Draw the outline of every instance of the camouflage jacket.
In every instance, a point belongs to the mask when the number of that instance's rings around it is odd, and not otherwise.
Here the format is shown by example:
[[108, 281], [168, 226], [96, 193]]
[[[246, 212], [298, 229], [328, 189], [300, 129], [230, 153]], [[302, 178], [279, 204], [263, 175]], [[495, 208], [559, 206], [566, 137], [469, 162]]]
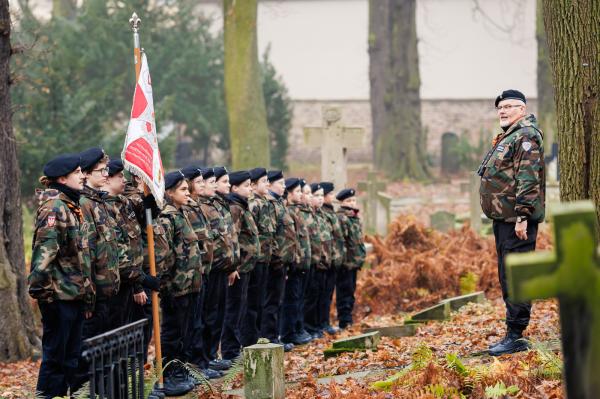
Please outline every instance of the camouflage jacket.
[[337, 268], [342, 265], [344, 257], [344, 237], [340, 221], [333, 206], [329, 204], [324, 204], [322, 208], [323, 213], [325, 216], [331, 227], [332, 238], [331, 249], [331, 262], [333, 266]]
[[32, 246], [31, 269], [28, 279], [30, 296], [41, 302], [47, 303], [56, 300], [84, 300], [87, 311], [93, 309], [95, 296], [94, 289], [91, 279], [91, 269], [86, 250], [87, 243], [81, 230], [83, 219], [79, 206], [65, 194], [56, 189], [47, 189], [37, 191], [39, 207], [36, 215]]
[[331, 267], [332, 246], [333, 238], [331, 226], [322, 208], [315, 209], [315, 218], [317, 222], [317, 226], [319, 233], [321, 243], [320, 260], [317, 266], [318, 269], [325, 270]]
[[290, 204], [288, 208], [294, 219], [297, 230], [298, 249], [297, 254], [297, 262], [295, 266], [298, 270], [305, 271], [309, 270], [311, 265], [311, 237], [309, 231], [312, 213], [309, 207], [303, 204]]
[[276, 224], [275, 239], [275, 244], [270, 265], [275, 269], [281, 268], [285, 265], [293, 264], [297, 262], [296, 257], [298, 251], [297, 247], [298, 243], [295, 223], [293, 218], [285, 206], [283, 198], [273, 193], [271, 198], [269, 199], [274, 207]]
[[242, 273], [248, 273], [254, 269], [256, 261], [260, 254], [259, 234], [257, 226], [248, 205], [248, 201], [244, 198], [232, 192], [228, 197], [230, 204], [230, 210], [233, 222], [234, 242], [237, 242], [240, 250], [240, 256], [238, 261], [235, 265], [238, 271]]
[[314, 208], [310, 206], [306, 206], [301, 209], [301, 214], [309, 235], [310, 248], [311, 260], [311, 265], [316, 267], [321, 260], [322, 249], [321, 242], [322, 238], [320, 234], [318, 223]]
[[192, 200], [190, 200], [188, 205], [183, 206], [183, 209], [191, 224], [193, 229], [197, 236], [201, 253], [202, 267], [203, 265], [202, 274], [209, 274], [213, 255], [213, 246], [208, 244], [211, 239], [210, 230], [208, 221], [199, 204]]
[[118, 292], [120, 283], [119, 266], [119, 247], [117, 239], [117, 224], [105, 200], [106, 196], [105, 192], [95, 190], [85, 185], [81, 193], [80, 206], [83, 214], [84, 222], [83, 230], [87, 241], [91, 265], [92, 279], [95, 286], [97, 298], [110, 298]]
[[[232, 223], [227, 223], [222, 206], [216, 201], [215, 197], [206, 197], [202, 196], [198, 198], [198, 202], [203, 213], [206, 217], [210, 227], [209, 232], [210, 241], [207, 246], [207, 252], [212, 253], [213, 258], [210, 270], [231, 270], [233, 266], [234, 256], [232, 238]], [[231, 218], [230, 212], [227, 209], [227, 215]]]
[[366, 257], [366, 251], [364, 243], [361, 222], [358, 216], [358, 210], [351, 208], [342, 206], [337, 212], [345, 241], [345, 255], [343, 265], [342, 266], [351, 270], [361, 268]]
[[506, 132], [501, 134], [495, 146], [489, 151], [481, 165], [479, 172], [481, 177], [480, 200], [483, 212], [491, 219], [515, 222], [518, 215], [529, 220], [540, 222], [544, 220], [545, 212], [545, 172], [543, 148], [543, 136], [537, 125], [537, 121], [533, 115], [528, 115], [513, 124]]
[[259, 234], [260, 250], [260, 254], [257, 259], [257, 264], [270, 264], [272, 253], [274, 245], [274, 239], [276, 223], [275, 222], [275, 213], [272, 203], [265, 197], [255, 194], [254, 196], [249, 202], [249, 207], [257, 226]]
[[154, 232], [158, 242], [155, 246], [155, 252], [157, 267], [160, 271], [161, 287], [161, 295], [176, 297], [192, 293], [200, 293], [201, 285], [201, 256], [197, 236], [185, 212], [168, 202], [158, 218], [158, 227], [155, 225]]
[[142, 234], [142, 228], [136, 215], [133, 204], [127, 197], [121, 196], [113, 196], [107, 195], [105, 200], [112, 217], [117, 223], [117, 241], [119, 249], [119, 271], [121, 283], [131, 284], [135, 286], [135, 292], [141, 292], [143, 289], [141, 285], [144, 275], [142, 271], [142, 266], [144, 262], [144, 242]]

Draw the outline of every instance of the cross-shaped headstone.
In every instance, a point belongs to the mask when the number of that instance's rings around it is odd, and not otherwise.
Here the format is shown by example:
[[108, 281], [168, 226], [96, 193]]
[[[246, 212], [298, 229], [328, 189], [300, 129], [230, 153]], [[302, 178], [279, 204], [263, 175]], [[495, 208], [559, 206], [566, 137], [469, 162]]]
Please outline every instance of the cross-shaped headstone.
[[598, 251], [598, 241], [597, 222], [594, 205], [588, 200], [555, 205], [552, 212], [555, 243], [555, 250], [551, 252], [533, 252], [525, 254], [510, 254], [506, 259], [509, 293], [509, 299], [516, 302], [537, 299], [555, 297], [559, 297], [563, 352], [565, 361], [564, 375], [566, 380], [567, 394], [568, 398], [597, 398], [600, 392], [600, 278], [600, 255]]
[[386, 185], [383, 181], [378, 181], [376, 172], [368, 171], [367, 181], [358, 182], [358, 190], [367, 194], [366, 201], [366, 217], [365, 224], [367, 233], [372, 234], [376, 233], [377, 227], [377, 211], [379, 198], [378, 193], [380, 191], [385, 191]]
[[345, 188], [347, 184], [347, 149], [358, 148], [363, 147], [364, 128], [360, 127], [350, 127], [341, 125], [341, 111], [339, 107], [324, 106], [322, 110], [323, 124], [321, 127], [305, 127], [304, 132], [307, 145], [311, 146], [321, 148], [321, 180], [331, 180], [334, 184], [337, 190]]

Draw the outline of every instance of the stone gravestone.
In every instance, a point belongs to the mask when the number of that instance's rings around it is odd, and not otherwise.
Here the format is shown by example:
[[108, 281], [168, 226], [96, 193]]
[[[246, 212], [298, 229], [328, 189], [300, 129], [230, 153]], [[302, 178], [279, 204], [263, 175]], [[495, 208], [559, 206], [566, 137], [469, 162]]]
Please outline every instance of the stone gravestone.
[[354, 148], [362, 148], [363, 144], [364, 130], [362, 127], [350, 127], [341, 125], [341, 111], [339, 107], [324, 106], [322, 111], [323, 123], [321, 127], [304, 127], [305, 140], [308, 145], [312, 147], [316, 147], [321, 149], [321, 180], [330, 180], [334, 183], [336, 190], [340, 190], [346, 187], [347, 183], [347, 150]]
[[455, 223], [456, 218], [454, 214], [446, 211], [439, 211], [434, 213], [430, 217], [430, 224], [433, 229], [443, 232], [447, 232], [454, 229]]
[[459, 138], [455, 133], [447, 132], [442, 135], [441, 140], [441, 171], [443, 175], [454, 174], [459, 172], [460, 168], [460, 164], [458, 154]]
[[385, 183], [377, 180], [377, 176], [375, 172], [369, 172], [368, 174], [367, 181], [359, 182], [357, 187], [359, 191], [367, 193], [365, 211], [366, 216], [365, 221], [366, 232], [369, 234], [373, 234], [377, 232], [377, 217], [379, 196], [378, 195], [378, 191], [385, 191], [386, 187]]
[[244, 374], [244, 394], [246, 399], [283, 399], [285, 395], [284, 360], [284, 353], [283, 346], [279, 344], [268, 343], [268, 340], [260, 339], [258, 344], [243, 348]]
[[600, 256], [598, 249], [598, 239], [597, 222], [594, 205], [589, 200], [555, 205], [552, 210], [555, 250], [551, 252], [534, 252], [523, 254], [510, 254], [506, 259], [509, 296], [513, 301], [522, 301], [545, 298], [558, 297], [560, 306], [560, 313], [563, 353], [565, 361], [564, 373], [568, 398], [598, 398], [600, 391]]

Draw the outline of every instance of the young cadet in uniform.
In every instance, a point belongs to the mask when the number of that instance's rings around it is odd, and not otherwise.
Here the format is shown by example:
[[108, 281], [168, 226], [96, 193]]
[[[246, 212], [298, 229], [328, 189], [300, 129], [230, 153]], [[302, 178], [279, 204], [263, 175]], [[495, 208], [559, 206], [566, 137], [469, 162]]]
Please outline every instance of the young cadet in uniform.
[[260, 251], [254, 269], [249, 273], [248, 292], [245, 311], [242, 319], [241, 330], [242, 346], [249, 346], [255, 344], [260, 336], [260, 325], [265, 299], [265, 293], [267, 285], [267, 274], [274, 243], [275, 226], [273, 214], [274, 210], [272, 203], [267, 199], [269, 195], [269, 186], [266, 169], [258, 167], [249, 171], [251, 179], [252, 192], [253, 194], [249, 202], [249, 207], [258, 228]]
[[190, 362], [199, 368], [206, 378], [212, 379], [221, 377], [222, 373], [208, 367], [209, 359], [206, 358], [203, 338], [205, 325], [203, 311], [205, 295], [208, 283], [208, 276], [212, 262], [212, 249], [209, 222], [200, 205], [197, 201], [203, 192], [206, 186], [202, 175], [202, 168], [195, 166], [189, 166], [181, 170], [187, 181], [190, 193], [190, 199], [187, 204], [182, 207], [191, 224], [194, 231], [196, 233], [201, 254], [202, 272], [200, 276], [202, 289], [196, 296], [193, 301], [194, 305], [192, 312], [192, 319], [190, 327], [193, 331], [190, 335], [190, 342], [186, 344], [190, 352], [186, 356]]
[[[279, 319], [285, 286], [286, 271], [285, 266], [293, 261], [296, 251], [296, 233], [293, 219], [285, 207], [283, 196], [285, 191], [285, 184], [283, 174], [280, 170], [268, 171], [267, 175], [270, 185], [270, 195], [269, 199], [274, 209], [273, 216], [276, 228], [274, 247], [268, 274], [265, 304], [261, 324], [261, 336], [266, 338], [275, 343], [279, 342]], [[284, 344], [284, 350], [289, 351], [293, 349], [293, 344]]]
[[337, 311], [339, 326], [342, 330], [353, 324], [352, 313], [355, 301], [354, 294], [356, 287], [357, 270], [363, 266], [366, 255], [361, 223], [356, 206], [355, 189], [343, 189], [336, 196], [337, 200], [342, 203], [337, 213], [340, 221], [345, 242], [345, 251], [343, 264], [338, 270], [336, 284], [336, 295]]
[[310, 248], [309, 268], [305, 276], [303, 283], [303, 301], [301, 311], [301, 317], [299, 319], [301, 322], [300, 331], [299, 335], [306, 339], [313, 340], [313, 335], [307, 331], [307, 327], [305, 322], [307, 311], [312, 305], [310, 297], [310, 292], [312, 281], [314, 275], [313, 258], [313, 244], [311, 240], [317, 227], [313, 208], [312, 207], [312, 192], [311, 185], [306, 183], [306, 182], [303, 178], [301, 182], [302, 192], [302, 204], [300, 208], [300, 214], [303, 223], [307, 230], [308, 237]]
[[[149, 299], [143, 288], [144, 276], [142, 269], [144, 254], [142, 230], [132, 203], [123, 195], [125, 187], [124, 168], [121, 159], [114, 159], [108, 162], [108, 177], [104, 189], [107, 193], [105, 199], [113, 219], [117, 221], [117, 241], [119, 245], [119, 265], [120, 285], [119, 292], [111, 300], [111, 326], [116, 327], [122, 326], [132, 321], [134, 302], [141, 306]], [[159, 279], [154, 279], [157, 284]]]
[[312, 338], [307, 335], [301, 336], [303, 328], [304, 291], [305, 277], [310, 268], [311, 255], [310, 238], [307, 227], [301, 215], [302, 201], [302, 195], [301, 180], [297, 178], [287, 178], [285, 182], [287, 194], [287, 207], [294, 220], [298, 244], [294, 261], [290, 264], [286, 265], [288, 269], [283, 302], [281, 326], [281, 340], [284, 344], [289, 343], [296, 345], [302, 345], [308, 343]]
[[83, 218], [80, 210], [79, 201], [80, 191], [83, 187], [83, 176], [81, 172], [79, 154], [63, 154], [45, 164], [40, 182], [47, 188], [36, 192], [39, 202], [35, 223], [32, 246], [31, 270], [28, 277], [29, 295], [36, 300], [40, 310], [43, 330], [42, 341], [42, 357], [36, 389], [43, 399], [66, 396], [70, 387], [70, 394], [74, 392], [74, 374], [77, 368], [81, 348], [84, 317], [90, 318], [93, 309], [94, 295], [89, 262], [82, 248], [86, 245], [82, 231]]
[[232, 222], [228, 204], [225, 197], [229, 192], [229, 182], [226, 167], [216, 167], [202, 175], [205, 180], [204, 194], [200, 200], [202, 210], [207, 217], [211, 227], [211, 233], [214, 239], [213, 261], [209, 275], [208, 288], [205, 298], [204, 310], [205, 330], [204, 337], [205, 355], [209, 361], [209, 367], [216, 370], [227, 370], [232, 366], [230, 361], [216, 359], [223, 325], [225, 308], [225, 295], [227, 284], [227, 274], [232, 270], [234, 259], [234, 244], [232, 240]]
[[[191, 332], [192, 315], [201, 286], [201, 255], [196, 234], [182, 207], [189, 202], [188, 185], [181, 171], [165, 174], [165, 196], [166, 204], [159, 217], [158, 222], [163, 231], [157, 236], [156, 259], [161, 278], [161, 306], [162, 310], [161, 341], [165, 365], [174, 360], [187, 361], [186, 354], [190, 351], [186, 348]], [[164, 369], [164, 391], [167, 396], [183, 395], [193, 389], [194, 385], [183, 368], [174, 362]]]
[[344, 238], [340, 222], [333, 205], [335, 197], [334, 192], [334, 184], [330, 182], [321, 182], [320, 184], [323, 190], [324, 200], [322, 208], [323, 214], [329, 223], [332, 234], [332, 241], [330, 249], [331, 263], [331, 267], [327, 270], [324, 287], [325, 293], [325, 299], [324, 307], [327, 311], [323, 318], [323, 326], [324, 331], [331, 335], [337, 333], [338, 329], [332, 326], [330, 322], [330, 311], [334, 290], [335, 292], [337, 270], [341, 267], [343, 259], [344, 249]]
[[249, 276], [254, 267], [259, 251], [258, 229], [248, 205], [248, 200], [251, 194], [251, 179], [249, 171], [237, 171], [229, 174], [229, 181], [231, 185], [231, 192], [228, 196], [230, 210], [233, 222], [233, 240], [238, 243], [240, 254], [235, 263], [235, 271], [228, 275], [228, 285], [226, 291], [226, 301], [224, 323], [221, 339], [221, 355], [224, 360], [233, 361], [239, 357], [242, 345], [241, 328], [241, 322], [246, 305], [248, 290]]
[[329, 266], [329, 252], [328, 245], [331, 245], [325, 230], [326, 224], [326, 220], [321, 210], [323, 203], [323, 190], [319, 183], [311, 183], [311, 189], [312, 193], [311, 204], [314, 221], [311, 225], [311, 241], [313, 273], [308, 290], [307, 298], [305, 302], [305, 322], [307, 330], [315, 338], [323, 338], [323, 328], [325, 287], [326, 273]]
[[[119, 267], [119, 248], [117, 240], [117, 223], [109, 209], [106, 199], [107, 193], [102, 190], [107, 181], [108, 173], [108, 158], [101, 148], [91, 148], [81, 153], [81, 168], [84, 173], [86, 182], [81, 193], [80, 204], [84, 220], [84, 232], [88, 245], [92, 274], [92, 281], [95, 286], [96, 294], [95, 308], [92, 317], [84, 322], [83, 335], [84, 340], [113, 329], [117, 326], [111, 325], [112, 299], [118, 292], [120, 284]], [[81, 357], [77, 374], [78, 388], [88, 379], [88, 365]]]

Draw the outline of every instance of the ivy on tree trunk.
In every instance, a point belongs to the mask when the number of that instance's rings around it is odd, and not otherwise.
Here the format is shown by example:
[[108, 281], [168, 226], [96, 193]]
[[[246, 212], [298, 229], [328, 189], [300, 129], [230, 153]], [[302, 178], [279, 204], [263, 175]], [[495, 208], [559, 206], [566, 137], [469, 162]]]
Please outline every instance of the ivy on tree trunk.
[[426, 138], [421, 122], [420, 76], [418, 58], [416, 24], [416, 0], [369, 0], [369, 39], [371, 102], [373, 129], [374, 160], [377, 167], [393, 178], [409, 178], [419, 180], [426, 179], [429, 175], [426, 158]]
[[558, 2], [545, 0], [543, 4], [543, 15], [548, 44], [554, 86], [559, 147], [560, 185], [561, 200], [566, 201], [585, 199], [593, 199], [597, 213], [600, 219], [600, 64], [600, 2], [594, 0], [562, 1]]
[[241, 169], [255, 167], [261, 165], [266, 167], [270, 166], [270, 138], [267, 123], [264, 97], [262, 89], [261, 74], [258, 58], [257, 31], [257, 0], [224, 0], [224, 42], [225, 92], [231, 145], [232, 165], [233, 169]]
[[10, 61], [12, 50], [10, 41], [11, 25], [8, 0], [0, 0], [0, 179], [1, 183], [0, 188], [0, 303], [2, 307], [2, 315], [0, 319], [0, 361], [14, 361], [31, 356], [35, 347], [39, 344], [39, 338], [36, 334], [25, 278], [25, 269], [21, 201], [16, 143], [12, 127], [12, 110], [10, 96]]

